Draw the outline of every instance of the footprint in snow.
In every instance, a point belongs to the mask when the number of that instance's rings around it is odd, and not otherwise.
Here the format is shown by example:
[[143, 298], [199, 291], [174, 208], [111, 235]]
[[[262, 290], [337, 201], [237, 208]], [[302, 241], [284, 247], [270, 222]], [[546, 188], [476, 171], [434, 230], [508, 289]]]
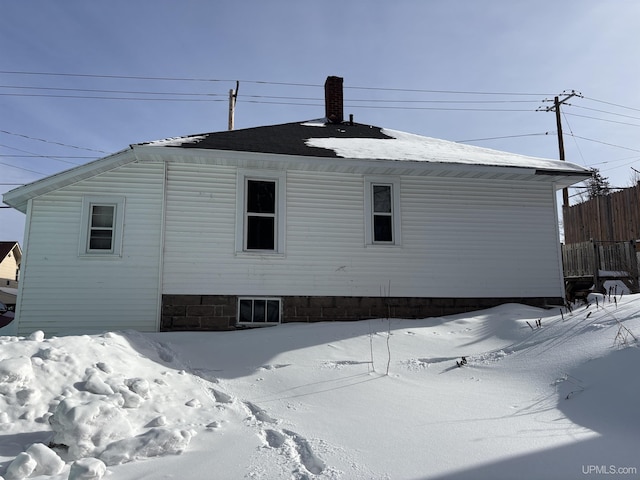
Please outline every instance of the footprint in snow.
[[211, 388], [210, 390], [213, 394], [216, 402], [228, 404], [233, 403], [234, 400], [232, 396], [221, 391], [217, 389]]
[[[312, 474], [317, 475], [321, 474], [326, 468], [326, 463], [314, 453], [308, 441], [302, 436], [290, 430], [283, 429], [282, 432], [270, 429], [264, 430], [265, 439], [269, 447], [276, 449], [282, 448], [286, 444], [290, 444], [293, 448], [297, 455], [301, 465], [307, 471]], [[297, 473], [301, 473], [298, 469]]]
[[244, 402], [245, 407], [249, 410], [251, 417], [255, 419], [260, 422], [273, 424], [277, 424], [277, 420], [270, 416], [266, 411], [254, 404], [249, 401]]
[[283, 368], [290, 366], [290, 364], [276, 364], [274, 365], [268, 364], [260, 367], [258, 368], [261, 370], [271, 370]]

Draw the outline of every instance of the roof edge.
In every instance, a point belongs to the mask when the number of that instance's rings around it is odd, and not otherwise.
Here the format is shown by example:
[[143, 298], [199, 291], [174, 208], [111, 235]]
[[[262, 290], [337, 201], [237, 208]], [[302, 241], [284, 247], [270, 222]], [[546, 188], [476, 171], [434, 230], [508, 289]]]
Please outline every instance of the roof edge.
[[28, 200], [32, 199], [49, 192], [91, 177], [125, 164], [135, 161], [135, 156], [133, 153], [133, 148], [130, 146], [127, 148], [115, 153], [84, 164], [43, 178], [9, 191], [3, 194], [2, 199], [4, 203], [21, 212], [26, 213]]

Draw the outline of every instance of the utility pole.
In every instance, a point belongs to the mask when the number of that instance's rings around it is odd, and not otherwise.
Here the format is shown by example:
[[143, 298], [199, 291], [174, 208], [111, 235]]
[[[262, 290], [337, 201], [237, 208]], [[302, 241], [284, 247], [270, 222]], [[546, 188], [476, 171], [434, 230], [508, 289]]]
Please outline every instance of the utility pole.
[[[560, 100], [559, 96], [555, 96], [553, 101], [554, 105], [544, 109], [540, 108], [536, 110], [540, 111], [542, 110], [547, 112], [551, 111], [555, 111], [556, 117], [557, 130], [559, 153], [559, 158], [561, 161], [565, 161], [565, 157], [562, 127], [560, 107], [564, 103], [571, 98], [575, 96], [582, 97], [582, 95], [572, 89], [571, 93], [563, 92], [564, 98]], [[563, 196], [563, 207], [569, 207], [569, 201], [568, 188], [564, 188], [562, 192]], [[549, 101], [548, 99], [543, 101]]]
[[235, 108], [238, 94], [239, 86], [239, 81], [236, 81], [236, 86], [235, 90], [231, 89], [229, 92], [229, 102], [228, 125], [228, 130], [234, 130], [235, 112]]

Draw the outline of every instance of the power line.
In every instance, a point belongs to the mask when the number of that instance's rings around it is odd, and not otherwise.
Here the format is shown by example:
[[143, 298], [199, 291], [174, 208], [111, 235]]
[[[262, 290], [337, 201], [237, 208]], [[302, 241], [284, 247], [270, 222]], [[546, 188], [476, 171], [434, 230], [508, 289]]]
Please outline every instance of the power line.
[[640, 149], [636, 149], [619, 145], [614, 144], [598, 140], [588, 138], [579, 136], [572, 133], [571, 136], [584, 140], [609, 146], [627, 150], [636, 152], [640, 152]]
[[[91, 151], [99, 153], [110, 153], [105, 151], [85, 147], [81, 147], [77, 146], [49, 140], [40, 138], [18, 133], [16, 133], [0, 129], [0, 133], [4, 133], [9, 135], [21, 137], [27, 139], [41, 142], [51, 144], [77, 149]], [[30, 153], [29, 151], [24, 153]]]
[[562, 112], [563, 116], [568, 127], [569, 128], [570, 134], [573, 138], [576, 148], [582, 160], [582, 163], [585, 164], [585, 160], [579, 145], [576, 139], [577, 138], [574, 134], [572, 129], [564, 112], [563, 110]]
[[107, 100], [119, 100], [142, 101], [165, 101], [178, 102], [176, 101], [185, 102], [224, 102], [224, 99], [211, 99], [203, 98], [199, 99], [183, 98], [153, 98], [131, 97], [102, 96], [78, 95], [67, 95], [45, 94], [10, 93], [0, 93], [0, 96], [27, 97], [65, 98], [84, 99]]
[[545, 96], [548, 94], [540, 93], [510, 92], [498, 92], [466, 91], [444, 90], [418, 89], [396, 88], [372, 87], [345, 86], [345, 89], [373, 90], [380, 91], [410, 92], [419, 93], [427, 93], [450, 94], [477, 95], [513, 96]]
[[119, 75], [97, 74], [66, 73], [56, 72], [39, 72], [17, 71], [0, 71], [0, 74], [17, 75], [46, 76], [74, 77], [89, 78], [121, 79], [134, 80], [174, 81], [193, 82], [227, 82], [232, 80], [202, 78], [176, 77], [164, 77], [142, 76]]
[[[323, 84], [317, 84], [290, 82], [283, 82], [260, 80], [250, 80], [182, 77], [117, 75], [109, 74], [91, 74], [56, 72], [10, 71], [1, 70], [0, 74], [13, 75], [48, 76], [115, 79], [157, 81], [205, 82], [234, 82], [239, 81], [243, 83], [247, 83], [267, 85], [307, 87], [322, 88]], [[521, 92], [508, 92], [468, 91], [425, 89], [397, 88], [385, 87], [356, 86], [345, 86], [346, 89], [401, 92], [449, 94], [476, 95], [513, 96], [546, 96], [546, 93]]]
[[420, 107], [398, 106], [363, 105], [345, 105], [346, 108], [353, 108], [382, 109], [412, 110], [423, 110], [446, 111], [469, 111], [492, 112], [532, 112], [535, 110], [529, 109], [486, 108], [475, 108], [467, 107], [469, 108], [457, 107]]
[[36, 171], [34, 170], [26, 169], [26, 168], [13, 165], [2, 162], [0, 162], [0, 165], [2, 165], [13, 168], [25, 171], [32, 173], [36, 173], [35, 174], [47, 176], [48, 174], [41, 172]]
[[50, 155], [28, 154], [19, 155], [15, 154], [0, 154], [0, 157], [9, 158], [53, 158], [58, 159], [62, 158], [69, 159], [95, 159], [99, 157], [93, 156], [80, 156], [58, 155]]
[[[174, 92], [159, 92], [118, 90], [96, 89], [68, 88], [56, 87], [19, 86], [9, 85], [0, 85], [0, 88], [11, 89], [36, 90], [59, 91], [81, 92], [100, 93], [111, 93], [137, 95], [161, 95], [184, 96], [192, 96], [196, 97], [203, 96], [223, 96], [223, 94], [215, 93], [196, 93]], [[17, 96], [21, 94], [13, 94]]]
[[[417, 103], [450, 104], [487, 104], [518, 103], [537, 103], [537, 101], [531, 100], [423, 100], [411, 99], [407, 100], [387, 99], [347, 99], [347, 101], [352, 102], [388, 103], [409, 103], [413, 104]], [[239, 95], [239, 98], [265, 99], [286, 100], [298, 100], [324, 102], [324, 98], [314, 97], [303, 97], [281, 96], [257, 95]]]
[[632, 123], [613, 120], [590, 116], [571, 113], [566, 113], [566, 115], [572, 116], [589, 119], [597, 120], [605, 122], [618, 124], [623, 125], [638, 127], [640, 127], [640, 125]]
[[591, 108], [578, 105], [572, 105], [573, 107], [596, 112], [603, 113], [611, 115], [640, 120], [640, 117], [628, 115], [626, 115], [618, 113], [606, 111], [604, 110]]
[[462, 140], [457, 140], [456, 143], [467, 143], [481, 141], [486, 141], [504, 139], [524, 137], [535, 136], [545, 136], [550, 134], [554, 134], [557, 132], [542, 132], [540, 133], [536, 133], [524, 134], [504, 136], [492, 137], [472, 139]]
[[2, 147], [21, 152], [27, 154], [33, 155], [40, 158], [49, 158], [49, 159], [58, 161], [64, 163], [70, 164], [76, 166], [80, 164], [66, 160], [65, 160], [46, 155], [40, 155], [24, 150], [9, 146], [4, 144], [0, 144], [0, 147]]
[[623, 105], [610, 102], [596, 99], [588, 97], [583, 97], [587, 100], [588, 100], [617, 107], [640, 112], [640, 108], [636, 108], [625, 106]]

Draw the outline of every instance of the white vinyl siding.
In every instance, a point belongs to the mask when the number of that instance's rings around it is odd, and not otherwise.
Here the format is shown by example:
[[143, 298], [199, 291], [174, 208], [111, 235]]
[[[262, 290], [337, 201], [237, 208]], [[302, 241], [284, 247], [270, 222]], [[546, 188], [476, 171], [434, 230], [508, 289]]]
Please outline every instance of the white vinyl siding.
[[391, 285], [391, 296], [446, 297], [515, 297], [560, 296], [562, 291], [559, 263], [553, 185], [543, 181], [519, 181], [433, 176], [399, 176], [386, 183], [400, 186], [396, 193], [401, 213], [397, 218], [403, 242], [393, 248], [366, 248], [365, 176], [358, 174], [288, 170], [286, 174], [286, 251], [284, 255], [238, 255], [237, 233], [240, 221], [235, 190], [239, 174], [234, 167], [172, 163], [169, 170], [164, 281], [164, 294], [217, 294], [259, 296], [304, 295], [379, 296], [381, 287]]
[[[157, 331], [158, 303], [160, 230], [161, 222], [163, 165], [134, 163], [52, 192], [32, 200], [28, 227], [27, 248], [23, 260], [24, 275], [21, 284], [21, 299], [19, 303], [19, 334], [27, 334], [40, 329], [48, 334], [57, 334], [126, 329]], [[80, 233], [87, 225], [82, 214], [83, 198], [87, 196], [126, 198], [121, 251], [121, 255], [77, 255], [82, 250]]]

